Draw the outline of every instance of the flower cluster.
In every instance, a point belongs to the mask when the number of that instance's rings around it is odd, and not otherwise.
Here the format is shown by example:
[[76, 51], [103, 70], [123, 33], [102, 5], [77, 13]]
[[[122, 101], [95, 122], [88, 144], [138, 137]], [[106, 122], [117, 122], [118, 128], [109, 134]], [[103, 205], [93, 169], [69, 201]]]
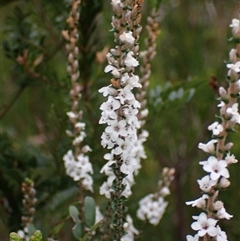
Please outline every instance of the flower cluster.
[[79, 79], [80, 73], [78, 69], [78, 63], [79, 49], [77, 45], [78, 37], [78, 33], [79, 11], [80, 0], [71, 0], [71, 10], [70, 15], [67, 20], [69, 26], [69, 30], [62, 31], [62, 36], [67, 40], [66, 48], [68, 55], [68, 65], [67, 70], [71, 78], [72, 87], [70, 91], [70, 95], [72, 102], [72, 106], [71, 111], [67, 112], [67, 114], [72, 125], [72, 130], [66, 130], [67, 135], [73, 139], [72, 143], [73, 147], [73, 150], [69, 150], [63, 157], [64, 163], [66, 169], [66, 173], [76, 181], [80, 182], [83, 187], [87, 190], [93, 191], [92, 186], [93, 181], [91, 175], [93, 172], [92, 166], [87, 155], [86, 156], [87, 152], [91, 151], [90, 146], [82, 144], [86, 136], [85, 129], [85, 123], [82, 122], [82, 111], [79, 110], [79, 103], [81, 99], [81, 86], [77, 80]]
[[169, 203], [164, 200], [165, 196], [166, 196], [170, 194], [169, 186], [174, 178], [174, 174], [175, 170], [172, 168], [167, 168], [165, 167], [162, 172], [163, 179], [159, 181], [158, 186], [158, 190], [156, 193], [147, 195], [147, 196], [140, 200], [139, 205], [140, 206], [137, 212], [137, 217], [141, 220], [147, 220], [153, 225], [157, 225], [160, 221], [165, 211], [168, 204]]
[[101, 137], [101, 145], [110, 151], [103, 157], [108, 161], [100, 171], [105, 173], [108, 177], [107, 181], [100, 187], [100, 193], [113, 200], [114, 205], [114, 219], [116, 219], [115, 231], [115, 236], [116, 240], [120, 240], [124, 233], [124, 214], [123, 197], [128, 198], [131, 194], [131, 187], [134, 182], [134, 173], [138, 173], [139, 165], [135, 157], [137, 152], [142, 153], [142, 150], [138, 148], [137, 130], [140, 126], [137, 115], [140, 104], [136, 99], [133, 93], [133, 89], [141, 87], [138, 76], [134, 74], [135, 67], [139, 65], [137, 57], [139, 47], [137, 42], [142, 28], [140, 25], [141, 15], [140, 11], [143, 0], [128, 0], [124, 1], [116, 0], [111, 0], [113, 12], [112, 25], [116, 44], [115, 48], [110, 49], [109, 53], [107, 54], [108, 64], [105, 69], [106, 73], [110, 72], [112, 75], [111, 84], [98, 90], [108, 99], [100, 106], [101, 116], [99, 123], [107, 125]]
[[110, 193], [113, 192], [112, 185], [116, 176], [112, 167], [118, 165], [121, 173], [127, 176], [121, 181], [125, 188], [122, 193], [123, 196], [128, 197], [131, 195], [131, 187], [134, 183], [133, 172], [137, 172], [139, 164], [134, 157], [138, 151], [143, 157], [142, 150], [138, 149], [137, 142], [137, 130], [140, 126], [139, 122], [137, 118], [138, 108], [140, 108], [140, 103], [136, 100], [132, 90], [141, 87], [138, 76], [133, 74], [134, 70], [139, 64], [136, 58], [138, 47], [137, 41], [141, 28], [139, 24], [141, 18], [138, 5], [133, 3], [136, 1], [120, 1], [112, 0], [112, 5], [114, 13], [112, 24], [116, 43], [116, 47], [111, 49], [107, 55], [108, 64], [105, 69], [106, 73], [110, 72], [114, 76], [111, 80], [111, 85], [101, 88], [99, 92], [109, 99], [100, 106], [102, 112], [99, 124], [108, 124], [101, 137], [101, 143], [103, 147], [112, 150], [103, 157], [109, 162], [101, 170], [108, 176], [108, 180], [104, 183], [100, 189], [100, 193], [110, 198]]
[[[218, 106], [220, 109], [220, 113], [219, 120], [209, 125], [208, 130], [212, 132], [212, 140], [205, 144], [203, 143], [199, 143], [198, 147], [209, 155], [208, 159], [199, 163], [207, 173], [207, 175], [200, 179], [198, 181], [199, 186], [203, 193], [202, 197], [198, 198], [197, 200], [186, 202], [186, 204], [198, 207], [204, 211], [198, 216], [193, 216], [194, 221], [191, 226], [193, 230], [197, 231], [197, 233], [194, 237], [189, 235], [187, 237], [187, 241], [195, 240], [199, 240], [200, 237], [204, 237], [204, 240], [216, 240], [227, 241], [226, 233], [216, 224], [221, 219], [230, 219], [233, 215], [228, 214], [222, 201], [218, 200], [219, 191], [231, 185], [229, 179], [230, 175], [227, 167], [232, 164], [237, 162], [235, 156], [230, 153], [233, 143], [226, 143], [226, 138], [229, 131], [233, 131], [236, 124], [240, 124], [240, 115], [238, 111], [238, 106], [237, 99], [240, 94], [240, 84], [239, 73], [240, 75], [239, 43], [237, 48], [230, 51], [230, 63], [227, 64], [228, 72], [227, 78], [229, 85], [227, 90], [222, 87], [219, 88], [220, 102]], [[232, 24], [229, 26], [232, 27], [233, 39], [240, 37], [238, 34], [240, 24], [239, 20], [233, 19]]]

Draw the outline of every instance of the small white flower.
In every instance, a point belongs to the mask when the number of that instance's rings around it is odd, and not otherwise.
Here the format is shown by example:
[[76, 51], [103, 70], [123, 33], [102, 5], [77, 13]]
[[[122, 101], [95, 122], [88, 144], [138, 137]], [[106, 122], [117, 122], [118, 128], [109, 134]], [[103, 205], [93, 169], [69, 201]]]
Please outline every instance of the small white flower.
[[223, 130], [223, 126], [217, 122], [214, 122], [214, 123], [209, 126], [208, 125], [208, 130], [211, 130], [213, 134], [213, 135], [218, 136]]
[[107, 65], [104, 70], [105, 73], [111, 72], [115, 78], [119, 78], [120, 77], [120, 73], [118, 69], [115, 67], [111, 65]]
[[240, 25], [240, 21], [237, 19], [232, 19], [232, 23], [228, 26], [233, 27], [239, 27]]
[[128, 52], [126, 57], [124, 61], [125, 65], [130, 68], [136, 67], [140, 64], [139, 63], [136, 59], [137, 58], [133, 57], [134, 53], [131, 51], [129, 52]]
[[231, 69], [237, 73], [239, 73], [240, 71], [240, 61], [237, 62], [232, 64], [227, 64], [227, 66], [226, 64], [227, 68]]
[[198, 148], [203, 150], [204, 152], [209, 153], [215, 153], [215, 145], [213, 145], [219, 141], [216, 140], [213, 140], [209, 141], [209, 142], [205, 144], [201, 143], [199, 143]]
[[128, 45], [134, 45], [135, 41], [135, 39], [132, 34], [132, 31], [128, 31], [130, 32], [123, 32], [119, 37], [120, 40], [124, 43]]
[[228, 165], [235, 163], [239, 162], [238, 161], [235, 157], [234, 155], [231, 155], [228, 153], [225, 158], [225, 162], [226, 161]]
[[226, 210], [223, 206], [215, 215], [218, 219], [227, 219], [228, 220], [233, 217], [233, 216], [226, 212]]
[[218, 221], [211, 218], [207, 218], [207, 215], [205, 213], [201, 213], [198, 217], [196, 222], [192, 223], [191, 227], [192, 227], [193, 230], [198, 231], [198, 235], [201, 237], [202, 237], [206, 234], [210, 235], [211, 236], [216, 236], [217, 234], [217, 228], [215, 226], [217, 222]]
[[109, 125], [105, 130], [105, 132], [109, 134], [113, 143], [114, 142], [120, 137], [118, 136], [127, 136], [128, 134], [125, 127], [126, 127], [126, 121], [124, 120], [120, 120], [118, 123], [118, 120], [111, 120], [110, 122], [109, 120]]
[[148, 220], [151, 224], [156, 225], [159, 223], [162, 216], [165, 211], [166, 207], [167, 207], [168, 203], [164, 201], [165, 200], [161, 197], [157, 198], [159, 199], [154, 199], [154, 195], [152, 194], [147, 195], [147, 196], [140, 200], [139, 205], [140, 206], [137, 212], [137, 216], [140, 220], [144, 220], [148, 219]]
[[118, 90], [118, 96], [115, 98], [119, 99], [119, 100], [121, 104], [125, 104], [125, 102], [128, 102], [132, 100], [135, 100], [135, 98], [132, 92], [131, 93], [131, 88], [128, 87], [130, 86], [125, 86], [125, 87]]
[[209, 175], [205, 176], [200, 180], [197, 180], [198, 183], [200, 188], [203, 192], [209, 193], [212, 189], [212, 187], [216, 185], [217, 184], [217, 180], [211, 180]]
[[134, 241], [134, 235], [138, 235], [139, 233], [139, 232], [133, 225], [133, 221], [130, 215], [127, 215], [126, 218], [126, 223], [124, 223], [123, 227], [125, 232], [127, 233], [121, 238], [121, 241]]
[[239, 38], [240, 36], [240, 29], [239, 20], [237, 19], [233, 19], [232, 22], [232, 24], [230, 24], [230, 27], [232, 27], [232, 31], [233, 37]]
[[108, 87], [104, 87], [100, 88], [98, 92], [103, 94], [104, 97], [108, 96], [109, 94], [113, 96], [116, 96], [117, 94], [117, 93], [116, 89], [115, 89], [110, 86], [106, 86]]
[[121, 106], [119, 101], [114, 98], [110, 96], [109, 96], [108, 100], [101, 105], [100, 108], [103, 112], [104, 114], [102, 115], [105, 115], [112, 119], [117, 119], [117, 115], [115, 111], [115, 110], [119, 109], [120, 105]]
[[232, 116], [231, 118], [231, 122], [232, 121], [236, 123], [240, 124], [240, 115], [238, 111], [238, 103], [235, 103], [231, 106], [233, 107], [228, 107], [226, 111], [226, 112]]
[[216, 157], [212, 156], [210, 156], [207, 161], [200, 162], [201, 165], [203, 165], [203, 169], [207, 172], [210, 172], [210, 176], [212, 180], [216, 180], [222, 176], [226, 178], [229, 178], [229, 172], [227, 168], [227, 162], [223, 160], [221, 160], [219, 161]]
[[204, 194], [203, 196], [198, 199], [197, 199], [193, 201], [189, 201], [185, 203], [188, 205], [192, 205], [192, 207], [196, 206], [196, 207], [204, 209], [206, 206], [206, 199], [210, 198], [209, 197], [208, 195]]
[[217, 232], [216, 241], [228, 241], [227, 238], [227, 236], [225, 232], [221, 230], [221, 229], [218, 224], [217, 228]]
[[112, 149], [114, 146], [114, 142], [112, 142], [110, 133], [103, 132], [101, 137], [102, 141], [101, 139], [101, 144], [104, 148], [107, 147], [108, 149]]
[[197, 233], [194, 237], [190, 235], [188, 235], [186, 236], [187, 240], [188, 241], [198, 241], [199, 239], [199, 237]]

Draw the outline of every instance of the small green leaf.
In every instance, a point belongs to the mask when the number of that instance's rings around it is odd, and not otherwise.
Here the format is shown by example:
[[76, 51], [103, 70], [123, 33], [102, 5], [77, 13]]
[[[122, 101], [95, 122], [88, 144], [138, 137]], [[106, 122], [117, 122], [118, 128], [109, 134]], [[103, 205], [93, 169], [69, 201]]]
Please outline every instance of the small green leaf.
[[62, 223], [57, 224], [53, 229], [51, 233], [53, 235], [54, 235], [58, 234], [61, 229], [63, 228], [64, 224], [64, 222], [60, 222]]
[[83, 235], [83, 229], [82, 224], [83, 223], [80, 222], [76, 223], [77, 224], [73, 227], [72, 231], [74, 236], [78, 241]]
[[79, 218], [79, 213], [78, 209], [74, 206], [70, 206], [69, 209], [69, 213], [75, 223], [75, 225], [72, 229], [73, 234], [75, 238], [79, 240], [82, 236], [83, 234], [83, 230], [82, 223]]
[[93, 198], [88, 196], [87, 196], [84, 201], [84, 217], [85, 225], [89, 228], [90, 228], [94, 225], [95, 221], [96, 210], [95, 206], [95, 202]]

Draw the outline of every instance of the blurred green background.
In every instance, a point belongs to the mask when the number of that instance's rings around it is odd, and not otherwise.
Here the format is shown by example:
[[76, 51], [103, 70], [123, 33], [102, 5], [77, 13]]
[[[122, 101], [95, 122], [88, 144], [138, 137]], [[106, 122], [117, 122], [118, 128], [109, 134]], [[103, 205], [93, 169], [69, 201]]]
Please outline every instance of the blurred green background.
[[[239, 1], [227, 0], [194, 0], [146, 1], [143, 7], [143, 27], [154, 5], [160, 4], [160, 27], [161, 33], [158, 38], [157, 54], [153, 63], [148, 94], [148, 104], [149, 114], [145, 127], [149, 132], [149, 138], [145, 145], [148, 158], [142, 161], [142, 168], [133, 188], [133, 194], [128, 201], [127, 205], [137, 228], [144, 231], [137, 240], [184, 241], [186, 235], [195, 233], [191, 230], [192, 216], [199, 214], [200, 210], [185, 205], [186, 201], [193, 200], [201, 196], [197, 181], [205, 174], [198, 162], [207, 159], [206, 155], [196, 147], [199, 142], [206, 143], [212, 135], [206, 127], [213, 122], [218, 111], [216, 98], [218, 98], [217, 86], [227, 86], [225, 81], [227, 72], [224, 61], [228, 61], [228, 52], [235, 46], [227, 41], [231, 36], [230, 24], [232, 19], [239, 17]], [[69, 13], [69, 2], [56, 0], [23, 0], [7, 1], [0, 2], [1, 18], [1, 65], [0, 114], [1, 122], [0, 143], [1, 147], [0, 166], [0, 240], [8, 240], [8, 233], [20, 229], [22, 205], [21, 183], [26, 176], [34, 180], [38, 199], [35, 226], [42, 231], [45, 237], [52, 235], [53, 229], [67, 214], [69, 205], [77, 200], [77, 186], [65, 173], [62, 158], [72, 144], [65, 132], [69, 125], [66, 113], [70, 108], [70, 101], [69, 97], [70, 83], [66, 70], [67, 58], [61, 31], [67, 27], [65, 20]], [[79, 48], [81, 49], [80, 62], [81, 81], [84, 87], [82, 107], [84, 113], [83, 118], [87, 125], [87, 142], [93, 150], [90, 154], [95, 173], [94, 195], [103, 213], [107, 200], [98, 194], [99, 187], [106, 178], [98, 172], [105, 162], [102, 158], [105, 152], [100, 144], [100, 137], [104, 127], [97, 124], [100, 116], [99, 106], [104, 100], [98, 92], [99, 88], [108, 84], [110, 76], [102, 72], [107, 62], [96, 59], [96, 52], [102, 51], [106, 47], [114, 47], [113, 37], [109, 30], [111, 26], [111, 10], [110, 1], [102, 0], [82, 0]], [[136, 220], [135, 213], [138, 207], [138, 201], [147, 194], [156, 190], [161, 171], [164, 166], [176, 168], [176, 177], [171, 187], [172, 193], [168, 198], [169, 205], [159, 225], [155, 227]], [[225, 192], [221, 192], [219, 197], [225, 204], [226, 210], [235, 216], [229, 221], [220, 221], [219, 225], [227, 232], [229, 241], [240, 241], [240, 163], [229, 166], [231, 186]], [[72, 225], [71, 221], [66, 221], [62, 230], [53, 237], [62, 241], [74, 240], [70, 233]], [[240, 134], [229, 134], [228, 140], [235, 143], [232, 152], [240, 160]], [[182, 88], [185, 94], [180, 98], [171, 100], [167, 97], [172, 91], [176, 91]], [[140, 40], [140, 46], [143, 51], [146, 32], [144, 28]], [[26, 56], [25, 66], [19, 64], [19, 56]]]

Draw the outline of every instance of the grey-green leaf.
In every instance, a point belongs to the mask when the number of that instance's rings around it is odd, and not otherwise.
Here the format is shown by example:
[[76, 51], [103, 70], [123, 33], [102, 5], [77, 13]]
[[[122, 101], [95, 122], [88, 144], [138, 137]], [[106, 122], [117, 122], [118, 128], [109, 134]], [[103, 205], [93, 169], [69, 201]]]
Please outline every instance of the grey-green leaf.
[[89, 228], [90, 228], [94, 225], [95, 221], [96, 210], [95, 206], [95, 202], [93, 198], [88, 196], [87, 196], [84, 201], [84, 217], [85, 225]]
[[69, 213], [75, 223], [75, 225], [72, 229], [73, 234], [75, 238], [79, 240], [83, 235], [83, 229], [81, 220], [79, 218], [79, 213], [78, 209], [74, 206], [70, 206], [69, 209]]

